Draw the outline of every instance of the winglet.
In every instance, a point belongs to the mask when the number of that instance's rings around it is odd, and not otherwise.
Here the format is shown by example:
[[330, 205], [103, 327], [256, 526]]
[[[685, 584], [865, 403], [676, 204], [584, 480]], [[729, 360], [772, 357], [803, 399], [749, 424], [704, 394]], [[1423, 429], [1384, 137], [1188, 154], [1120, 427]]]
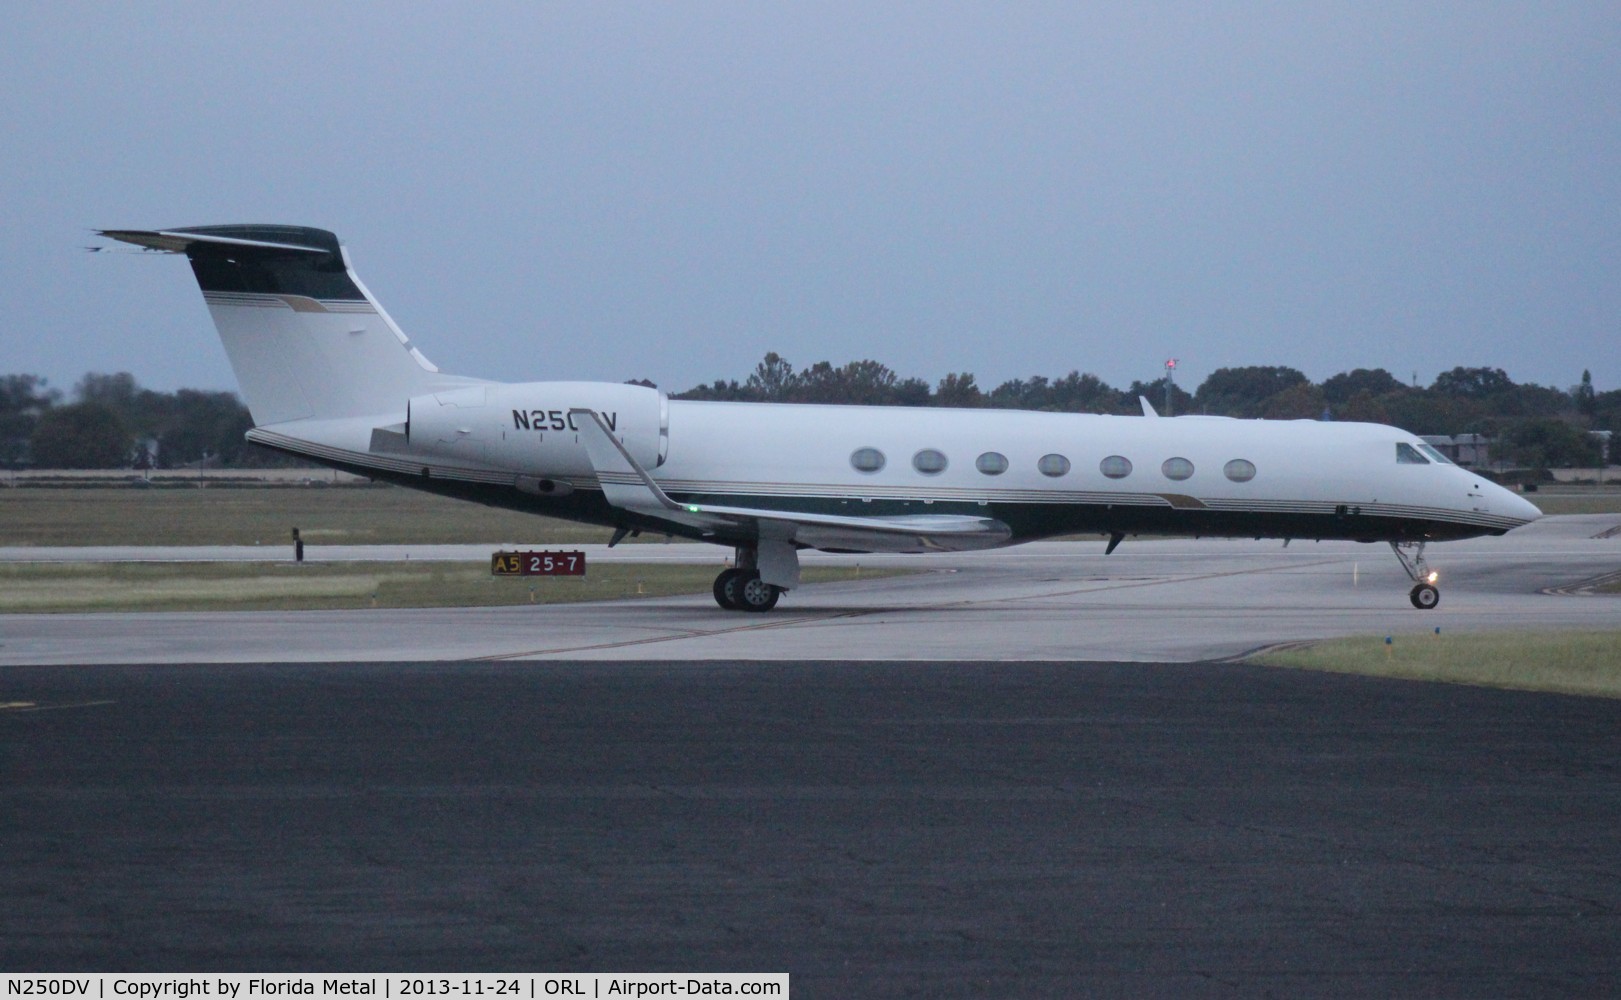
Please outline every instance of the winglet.
[[576, 407], [569, 410], [571, 418], [584, 418], [574, 421], [606, 498], [612, 506], [647, 510], [682, 511], [686, 509], [668, 496], [614, 436], [600, 414], [589, 408]]
[[1158, 417], [1159, 415], [1147, 398], [1140, 395], [1139, 399], [1143, 412], [1143, 416], [1148, 417]]

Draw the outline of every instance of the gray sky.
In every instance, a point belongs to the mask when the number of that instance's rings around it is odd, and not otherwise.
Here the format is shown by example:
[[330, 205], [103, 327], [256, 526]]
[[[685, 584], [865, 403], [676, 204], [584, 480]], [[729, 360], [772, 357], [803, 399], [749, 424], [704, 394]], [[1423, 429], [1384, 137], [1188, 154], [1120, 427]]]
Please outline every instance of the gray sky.
[[1503, 367], [1517, 381], [1569, 387], [1589, 367], [1600, 390], [1621, 386], [1621, 10], [1615, 3], [909, 4], [122, 4], [25, 1], [9, 6], [0, 40], [0, 373], [37, 372], [65, 390], [85, 371], [130, 371], [152, 388], [236, 388], [188, 268], [177, 258], [84, 254], [91, 229], [273, 221], [333, 229], [348, 244], [359, 275], [424, 352], [445, 370], [508, 380], [647, 377], [674, 391], [718, 377], [743, 378], [768, 349], [802, 365], [870, 357], [932, 382], [951, 371], [973, 371], [981, 385], [1080, 368], [1122, 387], [1177, 355], [1189, 389], [1219, 366], [1282, 363], [1319, 380], [1352, 367], [1383, 367], [1426, 384], [1452, 365]]

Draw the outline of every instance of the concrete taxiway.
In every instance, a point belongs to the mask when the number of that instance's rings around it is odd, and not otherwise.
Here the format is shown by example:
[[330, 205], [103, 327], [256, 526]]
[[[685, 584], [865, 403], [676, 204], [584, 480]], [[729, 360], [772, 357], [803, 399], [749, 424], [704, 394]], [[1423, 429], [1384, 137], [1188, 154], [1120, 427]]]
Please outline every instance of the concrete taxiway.
[[[1108, 557], [1097, 542], [1039, 543], [988, 552], [915, 556], [807, 556], [807, 561], [921, 569], [914, 575], [810, 586], [789, 593], [775, 612], [759, 616], [719, 610], [707, 595], [600, 603], [474, 609], [0, 616], [0, 664], [527, 659], [1083, 660], [1181, 662], [1230, 658], [1265, 645], [1344, 635], [1519, 629], [1621, 629], [1621, 599], [1555, 592], [1621, 569], [1621, 516], [1550, 517], [1504, 536], [1431, 546], [1430, 561], [1442, 574], [1442, 603], [1435, 611], [1416, 612], [1405, 599], [1410, 583], [1385, 545], [1217, 540], [1129, 540]], [[310, 559], [488, 559], [490, 546], [310, 547]], [[726, 552], [709, 545], [585, 546], [589, 561], [675, 561], [721, 565]], [[0, 550], [0, 558], [46, 561], [133, 558], [126, 550]], [[210, 550], [143, 550], [141, 558], [264, 559], [265, 549], [242, 547]]]

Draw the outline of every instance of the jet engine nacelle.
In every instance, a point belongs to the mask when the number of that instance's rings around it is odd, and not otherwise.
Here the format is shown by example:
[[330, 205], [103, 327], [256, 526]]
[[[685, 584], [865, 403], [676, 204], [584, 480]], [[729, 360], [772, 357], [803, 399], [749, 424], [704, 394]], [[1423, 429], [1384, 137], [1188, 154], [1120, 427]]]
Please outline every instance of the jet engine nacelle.
[[615, 437], [645, 469], [662, 465], [668, 450], [668, 401], [660, 390], [637, 385], [594, 382], [539, 382], [478, 386], [411, 398], [404, 431], [410, 452], [511, 470], [527, 477], [590, 476], [593, 470], [579, 435], [580, 416], [570, 415], [573, 408], [588, 408], [599, 412]]

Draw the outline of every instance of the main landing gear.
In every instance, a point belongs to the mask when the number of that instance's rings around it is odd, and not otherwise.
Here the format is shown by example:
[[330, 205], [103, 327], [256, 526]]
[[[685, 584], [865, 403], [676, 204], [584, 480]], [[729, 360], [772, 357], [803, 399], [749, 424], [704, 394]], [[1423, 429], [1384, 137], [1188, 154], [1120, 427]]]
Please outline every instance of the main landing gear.
[[758, 567], [758, 549], [738, 547], [735, 567], [724, 570], [715, 579], [713, 593], [717, 603], [722, 609], [763, 613], [773, 609], [786, 588], [765, 582]]
[[[1409, 594], [1410, 601], [1416, 609], [1427, 610], [1435, 608], [1439, 602], [1439, 592], [1436, 586], [1439, 574], [1429, 569], [1424, 559], [1425, 543], [1421, 541], [1416, 543], [1390, 541], [1389, 545], [1407, 573], [1415, 583]], [[1410, 555], [1406, 548], [1414, 549]]]
[[775, 608], [783, 589], [761, 581], [758, 570], [730, 568], [720, 573], [714, 582], [713, 591], [716, 602], [723, 609], [756, 612], [765, 612]]

